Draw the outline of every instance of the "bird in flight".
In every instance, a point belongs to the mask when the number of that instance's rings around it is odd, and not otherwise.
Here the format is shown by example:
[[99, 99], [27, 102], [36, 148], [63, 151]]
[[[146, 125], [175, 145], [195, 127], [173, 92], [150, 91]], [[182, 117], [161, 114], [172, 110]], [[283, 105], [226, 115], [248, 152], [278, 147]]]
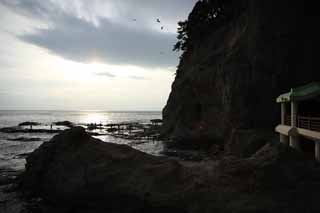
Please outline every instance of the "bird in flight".
[[133, 21], [136, 21], [136, 19], [133, 19]]

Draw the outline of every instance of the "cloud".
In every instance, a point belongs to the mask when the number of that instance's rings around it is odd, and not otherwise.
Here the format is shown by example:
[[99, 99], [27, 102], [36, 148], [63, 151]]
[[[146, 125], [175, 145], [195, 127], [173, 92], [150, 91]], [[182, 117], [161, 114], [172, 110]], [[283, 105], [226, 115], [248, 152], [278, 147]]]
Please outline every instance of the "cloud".
[[146, 80], [148, 79], [142, 76], [127, 76], [131, 79], [138, 80]]
[[100, 73], [95, 73], [95, 75], [99, 76], [112, 78], [116, 77], [116, 76], [108, 72], [98, 72]]
[[57, 6], [51, 1], [41, 2], [41, 0], [1, 0], [0, 3], [1, 4], [6, 7], [10, 9], [18, 14], [28, 17], [36, 19], [39, 19], [47, 21], [51, 18], [54, 18], [51, 16], [50, 18], [50, 15], [56, 14], [55, 16], [61, 12]]
[[[44, 29], [39, 29], [35, 34], [26, 34], [18, 36], [21, 40], [47, 49], [51, 52], [71, 60], [88, 63], [93, 61], [106, 62], [104, 63], [123, 65], [132, 65], [154, 67], [168, 67], [176, 64], [178, 56], [171, 51], [173, 45], [175, 41], [175, 34], [163, 34], [150, 31], [136, 31], [114, 24], [106, 19], [100, 20], [100, 27], [96, 27], [88, 22], [69, 16], [65, 16], [64, 22], [54, 28]], [[166, 54], [159, 54], [163, 52]]]
[[[34, 33], [21, 34], [16, 36], [22, 41], [36, 45], [46, 49], [53, 54], [55, 54], [67, 59], [84, 63], [89, 63], [95, 61], [111, 64], [122, 65], [133, 65], [152, 68], [165, 68], [177, 65], [179, 55], [171, 50], [176, 40], [176, 34], [171, 32], [164, 32], [157, 30], [153, 27], [148, 25], [151, 20], [156, 26], [155, 17], [165, 21], [169, 24], [179, 17], [188, 12], [187, 9], [195, 0], [184, 1], [180, 0], [171, 1], [167, 0], [163, 1], [150, 1], [142, 0], [137, 3], [137, 1], [129, 0], [125, 2], [113, 1], [102, 1], [94, 0], [91, 7], [86, 0], [67, 1], [53, 0], [49, 1], [31, 0], [2, 0], [2, 4], [20, 14], [37, 19], [42, 19], [49, 24], [47, 28], [36, 29]], [[99, 6], [104, 6], [109, 2], [109, 8], [116, 10], [113, 16], [103, 16], [103, 12], [99, 10]], [[129, 17], [137, 18], [137, 22], [133, 22]], [[131, 20], [126, 22], [122, 19]]]

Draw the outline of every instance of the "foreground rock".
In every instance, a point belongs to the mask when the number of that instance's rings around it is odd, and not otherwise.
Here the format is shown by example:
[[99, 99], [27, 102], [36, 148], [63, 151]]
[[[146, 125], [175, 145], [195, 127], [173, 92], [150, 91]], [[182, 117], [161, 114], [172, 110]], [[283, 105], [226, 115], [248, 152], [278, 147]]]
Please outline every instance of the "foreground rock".
[[151, 156], [124, 145], [106, 143], [91, 137], [83, 128], [77, 127], [66, 131], [56, 136], [49, 142], [45, 142], [27, 158], [26, 173], [22, 176], [21, 185], [25, 191], [41, 197], [57, 206], [62, 206], [66, 209], [75, 212], [218, 212], [293, 212], [320, 211], [318, 204], [317, 194], [320, 189], [320, 168], [312, 161], [308, 161], [299, 154], [278, 145], [267, 144], [250, 158], [240, 159], [233, 157], [226, 157], [217, 163], [212, 161], [196, 163], [180, 162], [162, 157]]

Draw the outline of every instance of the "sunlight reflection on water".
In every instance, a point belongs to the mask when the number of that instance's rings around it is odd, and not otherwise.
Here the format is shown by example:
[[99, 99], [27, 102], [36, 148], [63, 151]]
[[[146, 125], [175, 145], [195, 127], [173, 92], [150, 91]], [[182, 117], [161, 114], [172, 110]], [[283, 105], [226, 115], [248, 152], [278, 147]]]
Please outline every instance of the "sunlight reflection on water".
[[[33, 121], [42, 123], [44, 125], [32, 127], [35, 128], [49, 129], [52, 122], [63, 121], [67, 120], [77, 124], [93, 123], [100, 124], [128, 122], [147, 122], [153, 119], [162, 118], [161, 112], [140, 111], [138, 112], [118, 112], [96, 111], [16, 111], [10, 111], [0, 110], [0, 127], [17, 126], [19, 123], [27, 121]], [[4, 133], [0, 133], [0, 168], [9, 168], [19, 170], [24, 168], [25, 160], [24, 154], [32, 152], [35, 149], [44, 141], [50, 140], [53, 136], [53, 134], [25, 133], [16, 133], [10, 134]], [[133, 141], [120, 138], [116, 138], [109, 135], [96, 136], [96, 137], [106, 142], [121, 144], [127, 144], [137, 149], [157, 156], [163, 148], [163, 144], [157, 141], [148, 143], [136, 143]], [[22, 142], [24, 141], [13, 141], [9, 139], [20, 137], [29, 138], [40, 138], [40, 141]], [[65, 127], [60, 127], [58, 128], [62, 129]]]
[[43, 110], [39, 111], [12, 111], [0, 110], [0, 127], [15, 126], [22, 122], [27, 121], [32, 121], [47, 124], [54, 122], [67, 120], [77, 124], [90, 123], [95, 123], [99, 124], [101, 122], [102, 124], [109, 123], [132, 122], [146, 122], [152, 119], [162, 119], [161, 111], [154, 111], [120, 112], [98, 111], [47, 111]]
[[83, 116], [83, 118], [80, 118], [80, 123], [90, 123], [105, 124], [109, 122], [109, 118], [107, 114], [105, 113], [98, 113], [94, 112], [92, 113], [88, 113]]

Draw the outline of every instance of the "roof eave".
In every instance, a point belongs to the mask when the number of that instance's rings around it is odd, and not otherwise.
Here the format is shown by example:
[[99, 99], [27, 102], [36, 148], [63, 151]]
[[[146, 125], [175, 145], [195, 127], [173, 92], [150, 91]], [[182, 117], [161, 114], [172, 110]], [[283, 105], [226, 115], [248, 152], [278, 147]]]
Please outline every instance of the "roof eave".
[[292, 98], [291, 95], [291, 93], [285, 93], [287, 94], [283, 94], [279, 96], [276, 100], [277, 103], [290, 102]]

